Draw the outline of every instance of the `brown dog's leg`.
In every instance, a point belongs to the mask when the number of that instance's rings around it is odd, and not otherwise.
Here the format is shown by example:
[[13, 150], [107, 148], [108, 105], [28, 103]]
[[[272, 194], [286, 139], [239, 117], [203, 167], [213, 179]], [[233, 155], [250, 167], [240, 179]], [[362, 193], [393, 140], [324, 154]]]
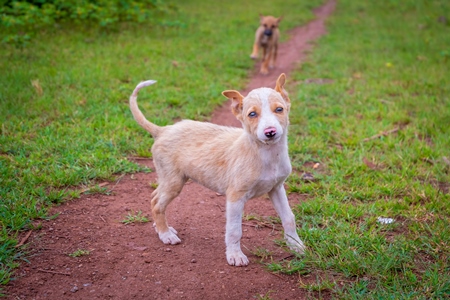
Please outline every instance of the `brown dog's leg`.
[[275, 67], [275, 63], [277, 56], [277, 50], [278, 46], [276, 43], [273, 48], [271, 59], [271, 61], [269, 65], [269, 69], [270, 67], [271, 69]]
[[256, 59], [258, 56], [258, 44], [256, 41], [253, 46], [253, 50], [251, 55], [249, 56], [253, 59]]
[[258, 56], [259, 47], [261, 36], [264, 30], [264, 28], [263, 27], [259, 27], [256, 32], [255, 35], [255, 39], [254, 41], [252, 54], [249, 56], [253, 59], [256, 59]]
[[260, 71], [261, 74], [268, 74], [268, 68], [270, 57], [270, 51], [268, 51], [267, 47], [262, 47], [263, 49], [263, 56]]

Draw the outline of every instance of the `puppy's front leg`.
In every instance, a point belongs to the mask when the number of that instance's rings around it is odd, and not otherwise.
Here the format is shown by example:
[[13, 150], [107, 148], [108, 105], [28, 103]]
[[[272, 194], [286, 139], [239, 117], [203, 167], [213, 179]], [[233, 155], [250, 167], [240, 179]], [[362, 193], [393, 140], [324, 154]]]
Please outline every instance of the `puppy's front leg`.
[[296, 230], [295, 217], [290, 208], [286, 194], [283, 184], [281, 184], [269, 192], [269, 196], [273, 204], [275, 209], [279, 215], [281, 219], [284, 230], [284, 234], [287, 244], [291, 250], [295, 251], [301, 254], [304, 254], [305, 247], [303, 243], [300, 239], [298, 235]]
[[226, 255], [229, 265], [240, 266], [245, 266], [249, 264], [249, 261], [245, 254], [241, 250], [240, 241], [242, 234], [242, 217], [244, 206], [245, 201], [240, 200], [236, 201], [231, 201], [227, 200], [226, 215], [226, 235], [225, 239], [226, 245]]

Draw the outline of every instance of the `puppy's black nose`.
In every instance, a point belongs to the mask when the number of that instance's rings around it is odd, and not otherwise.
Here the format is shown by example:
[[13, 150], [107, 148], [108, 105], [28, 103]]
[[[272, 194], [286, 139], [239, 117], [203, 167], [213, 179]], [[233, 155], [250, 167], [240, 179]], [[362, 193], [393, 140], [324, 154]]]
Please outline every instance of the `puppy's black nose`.
[[264, 32], [264, 35], [269, 36], [273, 35], [272, 34], [272, 30], [268, 29], [267, 28]]
[[276, 129], [274, 127], [270, 127], [266, 129], [265, 129], [264, 133], [266, 137], [271, 138], [275, 136], [276, 134]]

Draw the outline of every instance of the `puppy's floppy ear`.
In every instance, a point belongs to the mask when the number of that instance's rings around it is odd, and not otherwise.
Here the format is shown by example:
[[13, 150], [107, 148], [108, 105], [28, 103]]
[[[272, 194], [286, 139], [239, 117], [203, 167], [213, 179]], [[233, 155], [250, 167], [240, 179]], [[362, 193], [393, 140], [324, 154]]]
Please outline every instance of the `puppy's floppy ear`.
[[227, 90], [222, 92], [223, 95], [232, 101], [231, 105], [232, 111], [235, 116], [238, 116], [242, 111], [244, 95], [243, 97], [238, 91], [234, 90]]
[[284, 88], [284, 87], [286, 80], [286, 76], [283, 72], [278, 78], [276, 84], [275, 90], [281, 94], [281, 95], [288, 105], [289, 108], [290, 106], [290, 100], [287, 92]]

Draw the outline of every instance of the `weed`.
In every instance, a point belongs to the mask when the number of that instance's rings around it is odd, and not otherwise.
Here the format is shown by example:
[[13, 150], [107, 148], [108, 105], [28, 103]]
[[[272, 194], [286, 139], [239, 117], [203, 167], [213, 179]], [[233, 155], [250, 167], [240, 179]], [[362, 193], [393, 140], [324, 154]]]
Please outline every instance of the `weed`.
[[253, 297], [259, 300], [271, 300], [270, 294], [274, 292], [271, 290], [270, 290], [264, 294], [259, 294]]
[[88, 250], [78, 249], [72, 253], [69, 254], [69, 256], [74, 257], [78, 257], [90, 255], [90, 251]]
[[266, 260], [272, 257], [273, 253], [269, 250], [264, 248], [258, 247], [256, 249], [252, 251], [253, 254], [258, 257], [262, 259], [260, 260]]
[[131, 213], [128, 214], [125, 219], [121, 221], [122, 223], [126, 225], [134, 223], [144, 223], [149, 222], [149, 219], [147, 217], [143, 216], [141, 211], [137, 211], [136, 214], [132, 215]]
[[251, 214], [244, 215], [243, 219], [247, 221], [253, 220], [260, 221], [261, 221], [262, 217], [261, 216], [250, 213]]
[[331, 281], [316, 277], [316, 281], [312, 283], [307, 283], [301, 282], [299, 287], [308, 291], [317, 292], [328, 291], [332, 291], [337, 283]]
[[88, 194], [100, 194], [109, 195], [111, 194], [111, 190], [109, 188], [100, 186], [98, 185], [96, 185], [88, 189], [83, 193]]

